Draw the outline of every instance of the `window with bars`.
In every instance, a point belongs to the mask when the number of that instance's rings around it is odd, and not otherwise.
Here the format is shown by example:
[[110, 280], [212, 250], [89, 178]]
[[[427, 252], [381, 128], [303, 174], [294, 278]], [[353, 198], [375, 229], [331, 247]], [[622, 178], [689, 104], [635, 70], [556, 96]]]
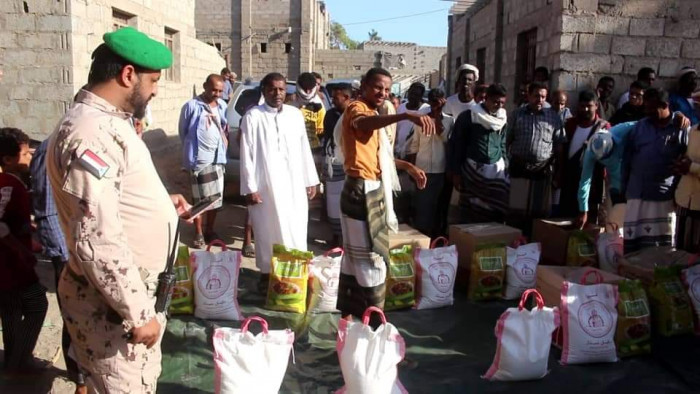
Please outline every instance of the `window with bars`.
[[536, 67], [537, 28], [536, 28], [520, 33], [517, 38], [516, 72], [516, 84], [515, 89], [517, 90], [520, 85], [531, 81], [534, 76], [534, 71]]
[[131, 19], [135, 16], [113, 8], [112, 11], [112, 30], [115, 31], [121, 28], [131, 25]]
[[[175, 36], [177, 33], [177, 31], [166, 27], [164, 30], [164, 45], [170, 50], [174, 58], [175, 50]], [[164, 70], [163, 74], [166, 81], [175, 81], [174, 75], [174, 71], [175, 63], [174, 61], [173, 64], [169, 69]]]

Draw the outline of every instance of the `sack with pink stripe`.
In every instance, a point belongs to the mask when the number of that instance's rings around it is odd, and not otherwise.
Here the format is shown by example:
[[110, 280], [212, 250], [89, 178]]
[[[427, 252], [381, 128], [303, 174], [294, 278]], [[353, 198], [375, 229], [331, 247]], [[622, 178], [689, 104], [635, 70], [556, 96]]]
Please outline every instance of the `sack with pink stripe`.
[[[563, 341], [561, 361], [562, 364], [575, 364], [618, 361], [614, 338], [616, 332], [618, 313], [617, 315], [618, 290], [616, 285], [603, 283], [603, 276], [596, 270], [589, 270], [583, 276], [580, 284], [565, 281], [562, 286], [561, 300]], [[595, 283], [590, 285], [586, 284], [587, 277], [593, 273], [595, 277]]]
[[[376, 307], [369, 307], [363, 314], [362, 322], [353, 322], [340, 319], [336, 347], [345, 386], [336, 392], [342, 394], [407, 394], [406, 390], [398, 379], [397, 365], [404, 358], [405, 350], [405, 343], [396, 327], [386, 321], [383, 311]], [[376, 313], [380, 315], [382, 323], [375, 331], [369, 325], [370, 313]]]
[[[244, 320], [240, 329], [228, 328], [216, 328], [213, 338], [215, 371], [215, 394], [247, 393], [274, 394], [279, 393], [288, 364], [290, 354], [294, 340], [294, 332], [288, 329], [282, 330], [268, 330], [268, 323], [261, 317], [253, 316]], [[262, 326], [262, 332], [255, 335], [248, 330], [249, 324], [253, 321], [258, 321]]]
[[[543, 299], [539, 292], [534, 289], [527, 289], [522, 295], [518, 308], [508, 308], [501, 316], [496, 324], [495, 333], [497, 340], [497, 349], [493, 364], [482, 378], [490, 380], [511, 381], [540, 379], [548, 373], [548, 363], [552, 334], [559, 325], [559, 314], [557, 308], [545, 307]], [[534, 295], [537, 306], [531, 310], [525, 309], [525, 302], [530, 295]]]

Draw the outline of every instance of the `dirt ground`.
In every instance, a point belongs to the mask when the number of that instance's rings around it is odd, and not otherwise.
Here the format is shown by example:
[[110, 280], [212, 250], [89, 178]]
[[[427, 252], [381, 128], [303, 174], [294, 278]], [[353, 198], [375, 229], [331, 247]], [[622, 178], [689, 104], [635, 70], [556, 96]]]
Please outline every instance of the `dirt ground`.
[[[9, 380], [0, 375], [0, 393], [44, 394], [42, 393], [65, 394], [73, 393], [75, 386], [66, 378], [66, 369], [61, 346], [62, 321], [56, 298], [55, 289], [53, 282], [54, 271], [50, 261], [40, 256], [37, 270], [41, 282], [48, 290], [49, 309], [34, 353], [36, 358], [49, 362], [50, 366], [40, 375]], [[243, 228], [245, 217], [245, 207], [234, 199], [226, 202], [217, 219], [216, 231], [231, 248], [241, 249], [243, 241]], [[321, 200], [317, 199], [311, 203], [309, 231], [309, 248], [317, 254], [329, 249], [328, 241], [325, 237], [330, 237], [330, 231], [326, 224], [319, 220]], [[193, 226], [187, 226], [182, 230], [181, 243], [190, 246], [194, 231]], [[248, 258], [243, 258], [243, 268], [256, 269], [254, 259]], [[0, 360], [3, 352], [0, 342]]]

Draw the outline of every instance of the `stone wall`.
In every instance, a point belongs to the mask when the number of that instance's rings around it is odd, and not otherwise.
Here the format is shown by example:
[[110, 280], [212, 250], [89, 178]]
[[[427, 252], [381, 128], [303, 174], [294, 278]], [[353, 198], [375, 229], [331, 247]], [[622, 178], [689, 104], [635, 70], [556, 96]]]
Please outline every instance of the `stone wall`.
[[87, 81], [92, 52], [102, 41], [102, 34], [112, 30], [114, 9], [131, 16], [129, 24], [157, 39], [163, 40], [166, 27], [174, 34], [174, 55], [173, 80], [160, 79], [158, 96], [151, 101], [154, 123], [150, 126], [169, 135], [176, 134], [180, 107], [197, 92], [201, 91], [201, 85], [208, 74], [219, 72], [225, 63], [215, 49], [195, 39], [194, 22], [194, 0], [174, 2], [166, 0], [143, 0], [138, 2], [129, 0], [38, 0], [28, 1], [12, 0], [0, 13], [3, 30], [0, 34], [0, 67], [4, 72], [0, 93], [6, 104], [0, 107], [1, 125], [21, 127], [36, 139], [42, 139], [53, 131], [56, 123], [68, 108], [74, 95]]
[[228, 60], [227, 62], [230, 67], [231, 63], [232, 41], [232, 1], [208, 0], [196, 0], [195, 5], [195, 18], [196, 38], [218, 48], [223, 56]]
[[86, 83], [91, 60], [91, 53], [102, 41], [102, 34], [112, 30], [112, 17], [114, 9], [133, 16], [128, 23], [156, 39], [163, 41], [167, 27], [174, 36], [174, 54], [173, 80], [168, 80], [162, 75], [157, 96], [151, 101], [151, 108], [154, 120], [151, 129], [161, 129], [168, 135], [176, 135], [180, 109], [185, 102], [203, 90], [202, 85], [207, 75], [214, 73], [218, 74], [225, 64], [223, 59], [215, 48], [196, 39], [194, 20], [194, 0], [183, 0], [176, 2], [165, 0], [142, 0], [138, 2], [131, 0], [71, 0], [71, 10], [74, 68], [73, 86], [76, 91]]
[[560, 62], [554, 75], [556, 85], [571, 92], [579, 91], [586, 88], [594, 88], [599, 78], [610, 74], [616, 81], [614, 99], [627, 90], [640, 68], [647, 66], [656, 70], [658, 79], [668, 88], [673, 88], [677, 71], [684, 66], [700, 66], [700, 47], [698, 39], [700, 32], [700, 2], [688, 0], [572, 0], [563, 11], [559, 52]]
[[[365, 41], [357, 48], [374, 53], [382, 52], [382, 66], [390, 70], [396, 69], [402, 73], [407, 73], [414, 72], [418, 73], [429, 72], [433, 70], [438, 70], [441, 57], [446, 51], [446, 47], [421, 46], [414, 43], [404, 42], [378, 41]], [[403, 59], [403, 68], [401, 65], [401, 59]]]
[[374, 52], [362, 50], [350, 50], [327, 49], [323, 50], [317, 50], [315, 59], [314, 70], [323, 76], [324, 80], [337, 79], [358, 79], [369, 69], [375, 66], [376, 58]]
[[[329, 47], [330, 16], [324, 4], [317, 0], [249, 0], [235, 1], [197, 0], [197, 38], [221, 44], [222, 52], [228, 57], [230, 68], [239, 75], [239, 79], [249, 78], [258, 80], [268, 73], [274, 71], [282, 73], [291, 79], [296, 79], [300, 72], [310, 71], [314, 63], [315, 51]], [[219, 6], [226, 1], [226, 6]]]
[[71, 48], [72, 44], [70, 35], [71, 25], [68, 0], [34, 0], [30, 1], [13, 0], [4, 2], [0, 10], [0, 68], [4, 74], [0, 81], [0, 126], [21, 128], [33, 138], [42, 139], [53, 131], [56, 122], [69, 106], [74, 92]]
[[467, 49], [468, 43], [466, 39], [468, 29], [469, 19], [465, 14], [459, 14], [455, 15], [451, 15], [451, 33], [448, 39], [448, 55], [446, 61], [447, 88], [449, 93], [453, 93], [454, 89], [456, 71], [460, 65], [466, 62], [467, 58]]
[[[536, 66], [544, 66], [551, 70], [556, 68], [558, 64], [558, 56], [559, 24], [563, 0], [504, 0], [504, 20], [502, 70], [501, 83], [508, 89], [511, 98], [515, 97], [514, 92], [518, 91], [516, 85], [517, 61], [517, 48], [518, 34], [537, 27]], [[514, 106], [512, 99], [509, 99], [509, 109]]]

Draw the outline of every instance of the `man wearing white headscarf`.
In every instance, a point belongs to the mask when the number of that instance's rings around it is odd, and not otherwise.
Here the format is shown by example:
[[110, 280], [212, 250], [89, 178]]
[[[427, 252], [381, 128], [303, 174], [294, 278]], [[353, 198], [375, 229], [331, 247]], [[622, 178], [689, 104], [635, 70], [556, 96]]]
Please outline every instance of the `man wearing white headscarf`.
[[464, 111], [471, 108], [476, 105], [473, 94], [473, 90], [476, 82], [479, 80], [479, 70], [475, 66], [468, 64], [463, 64], [457, 71], [457, 78], [455, 86], [457, 93], [447, 98], [447, 101], [442, 111], [455, 118], [456, 118]]

